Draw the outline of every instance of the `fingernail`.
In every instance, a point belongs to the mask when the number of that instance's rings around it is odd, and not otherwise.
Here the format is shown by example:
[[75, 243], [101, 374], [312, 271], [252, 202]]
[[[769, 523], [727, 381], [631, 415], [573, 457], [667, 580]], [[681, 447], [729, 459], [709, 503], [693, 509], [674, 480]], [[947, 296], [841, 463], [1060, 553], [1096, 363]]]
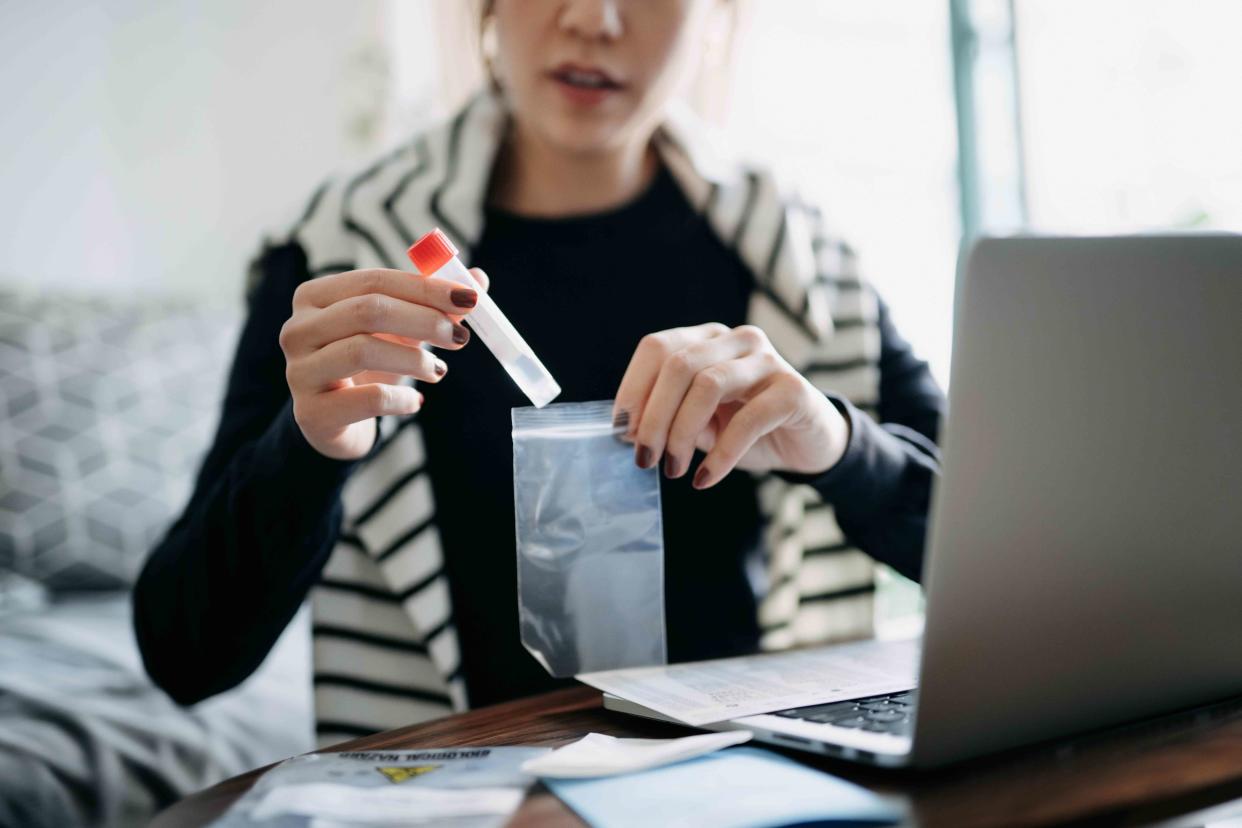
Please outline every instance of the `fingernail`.
[[450, 295], [451, 302], [457, 307], [462, 308], [473, 308], [477, 304], [478, 298], [477, 292], [471, 289], [453, 289]]
[[703, 489], [710, 476], [709, 468], [701, 464], [695, 475], [692, 484], [694, 489]]
[[636, 462], [639, 468], [646, 469], [650, 468], [653, 464], [653, 458], [651, 449], [644, 445], [639, 445], [636, 450]]
[[666, 453], [664, 463], [664, 470], [665, 476], [671, 479], [679, 476], [681, 472], [681, 467], [679, 461], [675, 456]]
[[470, 332], [463, 326], [458, 324], [453, 326], [452, 338], [454, 343], [459, 344], [465, 344], [470, 339]]
[[436, 377], [443, 377], [447, 371], [447, 365], [442, 360], [436, 359], [433, 369]]
[[630, 416], [628, 410], [620, 410], [614, 415], [613, 424], [614, 429], [619, 429], [623, 431], [627, 430], [628, 428]]

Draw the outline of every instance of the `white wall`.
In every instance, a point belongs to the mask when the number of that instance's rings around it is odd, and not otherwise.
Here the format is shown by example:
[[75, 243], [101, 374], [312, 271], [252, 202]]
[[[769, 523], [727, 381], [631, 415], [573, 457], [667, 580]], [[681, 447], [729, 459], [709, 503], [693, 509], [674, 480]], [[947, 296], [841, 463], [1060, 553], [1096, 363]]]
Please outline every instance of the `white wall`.
[[[292, 0], [21, 0], [0, 5], [0, 282], [106, 290], [159, 288], [232, 301], [240, 292], [245, 265], [265, 231], [291, 218], [323, 174], [371, 152], [385, 140], [384, 107], [387, 97], [390, 0], [309, 3]], [[413, 15], [422, 0], [403, 0]]]

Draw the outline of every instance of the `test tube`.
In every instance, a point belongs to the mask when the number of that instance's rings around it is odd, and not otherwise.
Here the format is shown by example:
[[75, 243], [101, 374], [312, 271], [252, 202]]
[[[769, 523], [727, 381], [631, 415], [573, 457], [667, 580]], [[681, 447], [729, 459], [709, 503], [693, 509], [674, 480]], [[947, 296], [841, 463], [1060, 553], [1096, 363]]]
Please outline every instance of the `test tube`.
[[465, 320], [497, 359], [536, 408], [541, 408], [551, 402], [561, 393], [561, 389], [552, 376], [488, 294], [481, 290], [457, 255], [458, 251], [449, 239], [438, 227], [425, 235], [409, 248], [408, 255], [422, 275], [449, 279], [474, 289], [479, 293], [478, 305], [465, 316]]

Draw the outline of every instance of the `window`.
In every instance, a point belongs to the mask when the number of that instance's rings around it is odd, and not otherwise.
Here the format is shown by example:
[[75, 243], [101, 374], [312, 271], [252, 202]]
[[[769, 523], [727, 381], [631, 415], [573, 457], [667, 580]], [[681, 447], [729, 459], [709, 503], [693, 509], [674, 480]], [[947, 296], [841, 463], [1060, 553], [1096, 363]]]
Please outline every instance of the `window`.
[[1242, 52], [1236, 42], [1242, 27], [1242, 4], [1234, 0], [1197, 0], [1193, 3], [1171, 3], [1160, 0], [1092, 0], [1088, 2], [1017, 0], [1016, 11], [1030, 219], [1036, 229], [1096, 232], [1125, 232], [1156, 228], [1242, 229], [1242, 106], [1238, 83], [1242, 80]]

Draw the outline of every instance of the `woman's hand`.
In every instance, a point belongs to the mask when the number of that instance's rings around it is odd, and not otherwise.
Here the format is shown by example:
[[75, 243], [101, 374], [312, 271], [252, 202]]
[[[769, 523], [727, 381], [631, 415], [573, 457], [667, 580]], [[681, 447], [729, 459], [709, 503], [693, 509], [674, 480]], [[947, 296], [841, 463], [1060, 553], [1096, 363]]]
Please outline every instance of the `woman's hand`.
[[[344, 272], [303, 282], [293, 294], [293, 314], [281, 329], [279, 342], [287, 360], [286, 377], [292, 394], [294, 418], [310, 445], [327, 457], [345, 460], [362, 458], [374, 445], [377, 415], [408, 415], [420, 410], [423, 394], [398, 382], [403, 375], [425, 382], [438, 382], [448, 372], [445, 363], [421, 345], [427, 343], [441, 348], [460, 349], [469, 339], [469, 333], [460, 318], [478, 303], [478, 292], [452, 281], [395, 270], [371, 269]], [[487, 285], [487, 276], [477, 269], [471, 272], [484, 290]]]
[[696, 489], [708, 488], [721, 480], [735, 467], [756, 471], [778, 470], [816, 474], [830, 469], [841, 458], [849, 439], [849, 424], [832, 403], [776, 353], [766, 334], [758, 327], [746, 325], [731, 329], [717, 322], [693, 327], [672, 329], [648, 335], [639, 344], [616, 394], [614, 421], [626, 427], [627, 438], [636, 442], [636, 463], [650, 469], [663, 454], [666, 477], [679, 478], [687, 472], [695, 448], [707, 452], [692, 483]]

